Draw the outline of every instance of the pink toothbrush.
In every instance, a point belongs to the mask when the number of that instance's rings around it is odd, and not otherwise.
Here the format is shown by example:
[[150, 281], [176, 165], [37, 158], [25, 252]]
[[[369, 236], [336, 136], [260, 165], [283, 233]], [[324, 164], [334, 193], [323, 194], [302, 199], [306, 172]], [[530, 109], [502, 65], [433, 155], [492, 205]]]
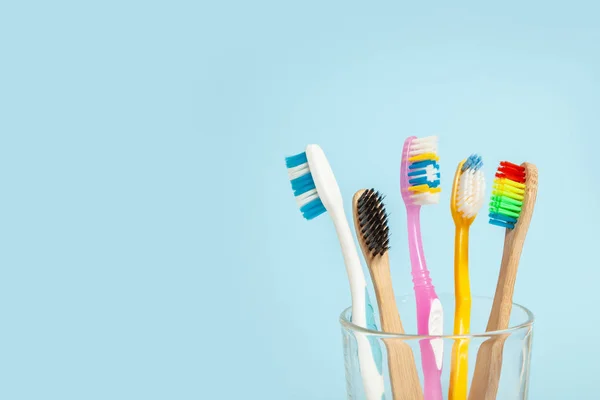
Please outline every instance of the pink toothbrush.
[[[417, 307], [417, 327], [419, 335], [443, 335], [443, 311], [441, 303], [436, 293], [427, 268], [422, 243], [420, 224], [420, 210], [422, 205], [438, 204], [440, 196], [440, 178], [437, 151], [437, 136], [419, 138], [412, 136], [405, 140], [402, 156], [400, 184], [402, 197], [406, 205], [410, 259]], [[442, 400], [441, 374], [443, 355], [443, 343], [441, 339], [425, 339], [420, 341], [424, 382], [424, 400]]]

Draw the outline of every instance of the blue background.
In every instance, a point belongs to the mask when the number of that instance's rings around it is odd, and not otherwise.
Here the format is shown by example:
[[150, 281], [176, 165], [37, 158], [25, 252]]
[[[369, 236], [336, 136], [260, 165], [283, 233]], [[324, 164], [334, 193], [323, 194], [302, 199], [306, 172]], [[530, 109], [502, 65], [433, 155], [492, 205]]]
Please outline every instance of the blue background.
[[[600, 313], [595, 311], [599, 275], [596, 257], [598, 215], [596, 159], [600, 123], [597, 114], [600, 97], [599, 6], [592, 2], [516, 2], [454, 5], [391, 2], [286, 2], [259, 0], [251, 2], [113, 1], [4, 2], [0, 9], [0, 321], [0, 399], [343, 399], [345, 384], [338, 314], [349, 304], [349, 291], [335, 233], [327, 215], [306, 223], [295, 206], [284, 166], [284, 156], [301, 152], [307, 143], [319, 143], [327, 153], [349, 207], [351, 195], [359, 188], [375, 187], [387, 194], [391, 215], [393, 278], [398, 293], [410, 293], [403, 208], [397, 187], [401, 145], [405, 136], [439, 134], [444, 191], [441, 204], [424, 212], [425, 246], [434, 281], [440, 291], [452, 291], [453, 227], [448, 208], [450, 178], [458, 161], [476, 150], [485, 157], [489, 182], [498, 160], [533, 161], [540, 169], [539, 199], [522, 261], [514, 300], [530, 307], [537, 315], [531, 390], [531, 399], [597, 399], [596, 361], [600, 351], [591, 341], [600, 326]], [[474, 223], [471, 258], [473, 292], [493, 295], [504, 234], [481, 217]]]

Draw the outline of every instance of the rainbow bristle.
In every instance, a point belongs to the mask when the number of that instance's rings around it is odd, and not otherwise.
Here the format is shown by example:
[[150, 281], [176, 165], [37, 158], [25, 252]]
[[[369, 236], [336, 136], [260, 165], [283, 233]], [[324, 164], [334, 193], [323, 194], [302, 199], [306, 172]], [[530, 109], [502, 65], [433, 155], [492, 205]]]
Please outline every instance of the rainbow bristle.
[[505, 161], [501, 162], [495, 177], [489, 210], [490, 224], [496, 225], [513, 230], [521, 212], [524, 198], [526, 177], [525, 174], [525, 168]]
[[308, 220], [312, 219], [327, 211], [326, 210], [317, 192], [315, 183], [309, 168], [307, 157], [305, 152], [286, 158], [286, 165], [293, 192], [297, 202], [298, 206], [304, 217]]

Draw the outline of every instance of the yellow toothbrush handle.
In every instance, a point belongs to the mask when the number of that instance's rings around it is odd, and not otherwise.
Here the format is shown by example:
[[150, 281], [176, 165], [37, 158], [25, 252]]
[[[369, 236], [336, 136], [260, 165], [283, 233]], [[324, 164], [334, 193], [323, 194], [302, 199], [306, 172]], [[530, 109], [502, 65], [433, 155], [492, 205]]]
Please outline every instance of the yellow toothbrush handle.
[[[455, 307], [454, 330], [454, 335], [461, 335], [468, 334], [470, 330], [471, 296], [469, 279], [468, 258], [469, 226], [462, 225], [456, 227], [455, 240], [455, 256], [454, 261], [455, 283]], [[449, 400], [467, 400], [468, 369], [468, 346], [469, 344], [467, 338], [454, 341], [452, 355], [449, 395]]]

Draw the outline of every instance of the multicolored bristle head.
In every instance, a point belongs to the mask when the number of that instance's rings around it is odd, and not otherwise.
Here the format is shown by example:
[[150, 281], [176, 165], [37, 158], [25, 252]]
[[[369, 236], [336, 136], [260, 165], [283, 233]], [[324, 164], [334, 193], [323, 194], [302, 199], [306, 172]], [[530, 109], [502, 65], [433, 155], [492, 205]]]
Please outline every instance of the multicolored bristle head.
[[325, 207], [322, 202], [317, 191], [309, 166], [306, 151], [305, 152], [286, 158], [286, 165], [288, 170], [288, 174], [297, 204], [306, 220], [310, 220], [326, 212]]
[[423, 138], [410, 137], [405, 141], [402, 158], [401, 173], [401, 185], [402, 197], [407, 205], [419, 205], [436, 204], [439, 202], [441, 189], [440, 185], [439, 158], [437, 154], [437, 144], [438, 140], [437, 135]]
[[455, 199], [456, 210], [465, 218], [470, 218], [475, 217], [483, 205], [485, 198], [485, 177], [484, 177], [482, 157], [476, 154], [472, 154], [462, 165]]
[[525, 191], [526, 177], [525, 168], [509, 162], [503, 161], [500, 165], [495, 176], [492, 194], [490, 204], [490, 213], [489, 215], [491, 224], [511, 229], [515, 227], [522, 209]]
[[384, 196], [372, 189], [370, 189], [363, 192], [356, 204], [356, 215], [362, 237], [364, 241], [364, 246], [372, 256], [382, 255], [389, 250], [389, 228], [387, 224], [388, 217], [383, 202]]

